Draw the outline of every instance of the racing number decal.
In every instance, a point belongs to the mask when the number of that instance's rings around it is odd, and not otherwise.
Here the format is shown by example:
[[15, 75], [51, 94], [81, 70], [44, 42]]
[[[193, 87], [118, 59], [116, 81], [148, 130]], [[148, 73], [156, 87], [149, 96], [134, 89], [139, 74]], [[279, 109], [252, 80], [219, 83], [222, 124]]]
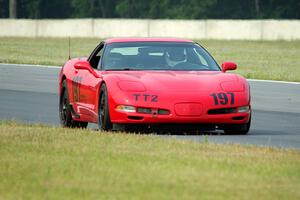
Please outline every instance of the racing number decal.
[[72, 79], [72, 89], [73, 101], [77, 102], [80, 101], [80, 86], [82, 81], [82, 77], [76, 76]]
[[213, 93], [209, 95], [212, 96], [214, 100], [214, 104], [217, 105], [221, 104], [222, 105], [227, 105], [230, 101], [230, 105], [233, 105], [234, 103], [234, 93], [230, 92], [224, 93], [225, 92], [222, 92], [218, 93]]
[[140, 101], [138, 100], [142, 99], [146, 102], [149, 101], [154, 102], [158, 102], [158, 95], [142, 94], [133, 94], [134, 98], [135, 96], [135, 101]]

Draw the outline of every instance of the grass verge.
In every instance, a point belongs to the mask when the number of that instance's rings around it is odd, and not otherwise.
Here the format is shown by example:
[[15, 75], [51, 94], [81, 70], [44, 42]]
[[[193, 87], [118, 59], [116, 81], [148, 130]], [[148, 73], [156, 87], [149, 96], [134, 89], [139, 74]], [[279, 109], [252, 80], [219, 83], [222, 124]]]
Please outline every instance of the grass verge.
[[219, 145], [207, 143], [197, 143], [172, 139], [163, 139], [158, 136], [125, 134], [121, 133], [106, 133], [89, 130], [67, 129], [35, 125], [23, 125], [12, 122], [0, 122], [0, 199], [273, 199], [300, 199], [300, 151], [234, 145]]
[[[235, 61], [238, 65], [238, 69], [236, 72], [248, 78], [277, 80], [294, 81], [300, 82], [300, 61], [299, 57], [300, 53], [300, 41], [227, 41], [206, 40], [202, 41], [199, 41], [216, 59], [220, 65], [223, 61]], [[0, 62], [9, 63], [41, 64], [50, 65], [57, 65], [61, 66], [68, 58], [68, 38], [8, 38], [2, 37], [0, 40]], [[72, 57], [81, 56], [88, 56], [100, 41], [100, 39], [93, 39], [73, 38], [71, 41], [71, 47]]]

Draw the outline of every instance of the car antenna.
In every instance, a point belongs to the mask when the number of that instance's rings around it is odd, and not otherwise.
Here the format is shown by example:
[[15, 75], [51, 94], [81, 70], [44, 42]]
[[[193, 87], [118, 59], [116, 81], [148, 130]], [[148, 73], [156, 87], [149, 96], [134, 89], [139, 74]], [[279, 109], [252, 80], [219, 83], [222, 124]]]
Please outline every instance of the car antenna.
[[70, 60], [71, 58], [71, 49], [70, 51], [71, 46], [71, 42], [70, 35], [68, 39], [69, 49], [69, 53], [68, 51], [69, 55], [68, 59]]

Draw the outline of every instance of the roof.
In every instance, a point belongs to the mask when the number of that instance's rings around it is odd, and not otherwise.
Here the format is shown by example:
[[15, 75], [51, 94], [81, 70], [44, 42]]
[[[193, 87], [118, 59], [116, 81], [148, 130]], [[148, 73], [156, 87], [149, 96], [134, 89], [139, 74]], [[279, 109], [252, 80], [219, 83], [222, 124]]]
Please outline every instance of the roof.
[[104, 42], [108, 43], [125, 42], [194, 42], [191, 40], [182, 39], [172, 38], [153, 38], [149, 37], [147, 38], [114, 38], [108, 39]]

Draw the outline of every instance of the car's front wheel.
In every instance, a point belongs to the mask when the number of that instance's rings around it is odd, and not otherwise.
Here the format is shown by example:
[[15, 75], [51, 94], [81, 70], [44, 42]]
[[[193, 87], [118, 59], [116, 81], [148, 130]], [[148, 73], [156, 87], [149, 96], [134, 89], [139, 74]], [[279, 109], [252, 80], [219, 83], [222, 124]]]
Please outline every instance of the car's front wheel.
[[108, 103], [108, 96], [107, 89], [105, 84], [103, 84], [101, 85], [99, 101], [98, 114], [98, 126], [100, 130], [108, 131], [112, 129], [112, 124], [110, 120], [109, 108]]
[[69, 102], [68, 90], [66, 80], [64, 80], [62, 84], [62, 90], [61, 95], [59, 99], [59, 111], [60, 123], [63, 127], [78, 128], [86, 128], [88, 124], [87, 122], [83, 122], [75, 121], [73, 120], [72, 115], [71, 106]]
[[226, 125], [223, 129], [225, 134], [230, 135], [246, 135], [249, 131], [251, 123], [251, 115], [249, 121], [249, 122], [245, 124], [236, 124]]

